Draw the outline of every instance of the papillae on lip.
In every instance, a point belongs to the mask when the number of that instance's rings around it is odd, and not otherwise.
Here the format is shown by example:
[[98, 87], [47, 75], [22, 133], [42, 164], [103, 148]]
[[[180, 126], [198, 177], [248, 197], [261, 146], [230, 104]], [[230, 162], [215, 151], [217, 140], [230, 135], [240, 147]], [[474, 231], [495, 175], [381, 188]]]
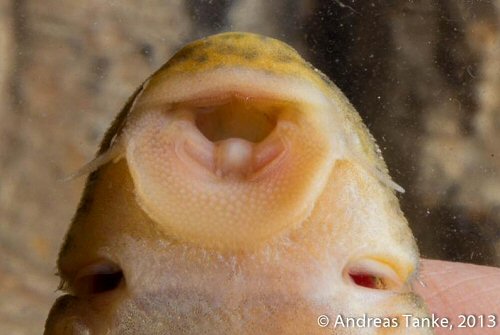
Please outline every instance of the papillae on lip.
[[[126, 148], [126, 156], [135, 185], [138, 200], [145, 212], [169, 233], [178, 238], [213, 247], [232, 248], [259, 244], [285, 229], [301, 223], [310, 213], [328, 175], [326, 171], [332, 166], [334, 154], [330, 147], [327, 134], [317, 130], [319, 121], [307, 111], [313, 107], [307, 104], [241, 93], [233, 93], [189, 100], [168, 104], [160, 108], [139, 108], [132, 122], [125, 127], [123, 143]], [[312, 132], [318, 133], [314, 138], [307, 135]], [[231, 233], [235, 228], [239, 233]]]

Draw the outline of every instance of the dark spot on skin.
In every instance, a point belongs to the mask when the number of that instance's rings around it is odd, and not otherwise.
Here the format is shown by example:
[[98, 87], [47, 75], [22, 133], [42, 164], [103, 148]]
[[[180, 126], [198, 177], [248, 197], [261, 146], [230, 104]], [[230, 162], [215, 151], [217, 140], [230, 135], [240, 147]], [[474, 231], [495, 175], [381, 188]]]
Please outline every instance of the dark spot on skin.
[[222, 43], [217, 47], [216, 48], [217, 52], [221, 54], [235, 54], [239, 51], [236, 47], [231, 44], [228, 44]]
[[196, 50], [195, 49], [194, 47], [185, 47], [176, 53], [162, 68], [173, 66], [174, 64], [178, 64], [188, 60], [191, 59]]
[[201, 53], [203, 54], [197, 55], [194, 59], [194, 61], [198, 63], [205, 63], [208, 59], [208, 55], [205, 53]]
[[208, 48], [212, 46], [213, 45], [213, 41], [208, 39], [204, 39], [203, 42], [203, 48]]
[[243, 57], [248, 60], [253, 60], [257, 57], [259, 53], [257, 51], [253, 50], [244, 50], [243, 53]]
[[282, 53], [278, 53], [275, 59], [276, 62], [283, 63], [290, 63], [293, 59], [292, 57], [286, 54]]

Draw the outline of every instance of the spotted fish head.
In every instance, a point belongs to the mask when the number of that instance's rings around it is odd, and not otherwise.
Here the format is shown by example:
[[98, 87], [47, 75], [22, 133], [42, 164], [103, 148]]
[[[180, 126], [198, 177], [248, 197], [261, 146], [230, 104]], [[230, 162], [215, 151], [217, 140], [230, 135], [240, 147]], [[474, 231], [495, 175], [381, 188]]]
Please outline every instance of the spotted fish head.
[[[247, 33], [224, 33], [193, 42], [182, 49], [139, 87], [108, 131], [97, 157], [84, 171], [91, 171], [82, 200], [60, 252], [58, 267], [67, 294], [57, 300], [47, 320], [46, 334], [317, 334], [427, 334], [427, 329], [405, 329], [402, 314], [425, 315], [424, 306], [408, 287], [418, 265], [418, 251], [394, 193], [401, 188], [391, 180], [374, 141], [354, 109], [332, 82], [298, 55], [291, 47], [275, 39]], [[396, 322], [385, 328], [320, 327], [316, 320], [323, 314], [331, 316], [391, 318]]]

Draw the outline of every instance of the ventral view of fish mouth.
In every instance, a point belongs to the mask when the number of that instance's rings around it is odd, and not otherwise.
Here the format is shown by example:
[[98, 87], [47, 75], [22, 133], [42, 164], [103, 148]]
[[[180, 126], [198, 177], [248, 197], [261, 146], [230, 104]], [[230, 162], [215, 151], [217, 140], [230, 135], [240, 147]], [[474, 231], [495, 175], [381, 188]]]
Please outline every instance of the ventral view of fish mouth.
[[425, 307], [409, 285], [418, 267], [418, 253], [414, 239], [399, 206], [395, 191], [401, 188], [391, 180], [377, 146], [356, 111], [335, 85], [303, 59], [289, 46], [275, 39], [248, 33], [224, 33], [193, 42], [182, 49], [141, 85], [114, 122], [104, 139], [98, 155], [86, 168], [90, 175], [80, 204], [59, 255], [58, 268], [66, 294], [53, 305], [46, 326], [46, 335], [75, 334], [274, 334], [430, 334], [429, 329], [341, 329], [317, 323], [320, 315], [396, 317], [406, 314], [426, 316]]
[[[302, 91], [302, 98], [285, 91], [297, 89], [298, 85], [284, 80], [277, 81], [271, 76], [259, 71], [247, 71], [243, 73], [237, 68], [212, 71], [210, 79], [203, 81], [203, 75], [196, 74], [187, 81], [184, 76], [154, 78], [139, 96], [121, 133], [117, 138], [118, 146], [125, 151], [125, 156], [134, 185], [137, 199], [143, 210], [168, 234], [183, 241], [221, 250], [234, 250], [259, 246], [272, 238], [297, 226], [309, 216], [328, 176], [339, 147], [334, 150], [325, 124], [332, 123], [332, 119], [317, 111], [325, 108], [324, 100], [313, 94], [309, 97]], [[280, 84], [278, 89], [269, 85], [269, 78]], [[199, 82], [194, 93], [190, 90], [194, 82]], [[219, 86], [213, 89], [213, 82]], [[254, 81], [249, 83], [249, 75]]]
[[[230, 178], [244, 180], [250, 180], [259, 176], [277, 166], [287, 153], [287, 147], [291, 145], [283, 129], [295, 127], [293, 121], [285, 119], [288, 114], [293, 113], [295, 108], [290, 102], [252, 97], [236, 93], [231, 93], [222, 95], [175, 104], [172, 109], [173, 118], [179, 127], [183, 129], [183, 136], [177, 140], [183, 142], [177, 146], [177, 155], [182, 159], [190, 158], [210, 173], [220, 178]], [[191, 166], [189, 161], [186, 166]]]

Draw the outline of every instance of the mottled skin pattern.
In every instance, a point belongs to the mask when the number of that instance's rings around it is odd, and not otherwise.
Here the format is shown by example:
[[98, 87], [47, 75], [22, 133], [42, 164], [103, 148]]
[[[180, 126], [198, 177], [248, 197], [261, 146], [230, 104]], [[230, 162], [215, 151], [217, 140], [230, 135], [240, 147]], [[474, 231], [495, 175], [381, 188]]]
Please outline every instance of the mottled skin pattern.
[[[278, 40], [264, 36], [245, 33], [219, 34], [217, 39], [204, 39], [196, 41], [186, 46], [172, 57], [151, 79], [161, 80], [163, 76], [171, 76], [177, 74], [198, 73], [222, 67], [243, 67], [262, 71], [275, 75], [296, 77], [309, 82], [319, 89], [327, 94], [335, 94], [336, 98], [346, 105], [350, 105], [347, 99], [330, 80], [330, 79], [307, 62], [290, 46]], [[372, 159], [374, 164], [380, 163], [385, 167], [382, 159], [378, 155], [374, 140], [356, 111], [345, 115], [353, 123], [365, 150], [365, 154]]]
[[[370, 328], [318, 327], [318, 315], [370, 316], [400, 318], [402, 314], [426, 315], [419, 297], [410, 291], [409, 283], [415, 276], [419, 258], [414, 239], [402, 214], [384, 163], [371, 136], [357, 113], [338, 89], [286, 44], [270, 38], [246, 33], [226, 33], [193, 42], [181, 50], [134, 93], [105, 136], [97, 160], [88, 166], [95, 170], [89, 177], [83, 197], [59, 256], [58, 265], [64, 288], [68, 293], [56, 301], [47, 321], [44, 334], [430, 334], [430, 329]], [[235, 135], [243, 128], [258, 133], [270, 125], [274, 128], [264, 139], [255, 140]], [[203, 129], [229, 136], [216, 141], [203, 136]], [[117, 273], [119, 280], [102, 282], [96, 275]], [[211, 122], [210, 115], [217, 115], [223, 123], [229, 118], [227, 129]], [[255, 117], [256, 121], [241, 125], [242, 116]], [[365, 280], [362, 284], [352, 279], [361, 274]], [[209, 115], [205, 125], [200, 120], [200, 115]]]

